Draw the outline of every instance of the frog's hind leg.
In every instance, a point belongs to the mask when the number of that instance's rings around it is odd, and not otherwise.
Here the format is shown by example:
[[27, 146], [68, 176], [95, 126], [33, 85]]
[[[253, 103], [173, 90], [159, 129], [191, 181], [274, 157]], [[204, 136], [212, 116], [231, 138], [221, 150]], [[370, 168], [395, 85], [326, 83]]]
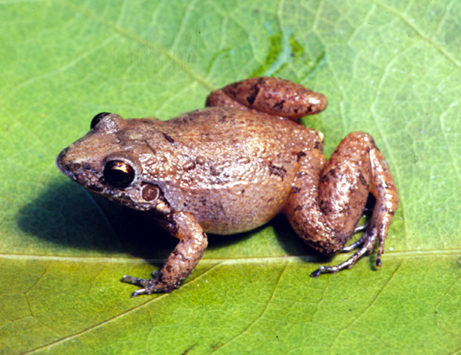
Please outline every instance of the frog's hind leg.
[[327, 99], [323, 94], [314, 92], [301, 85], [289, 81], [276, 78], [262, 77], [255, 77], [231, 84], [219, 90], [214, 91], [207, 97], [206, 106], [216, 106], [243, 109], [244, 110], [254, 110], [276, 116], [288, 118], [292, 120], [296, 120], [305, 116], [318, 113], [324, 110], [327, 105]]
[[[384, 243], [390, 223], [398, 206], [398, 196], [393, 178], [382, 155], [369, 135], [362, 132], [356, 132], [348, 135], [340, 144], [324, 167], [313, 159], [306, 156], [302, 162], [295, 182], [284, 211], [296, 232], [311, 246], [317, 250], [327, 255], [333, 255], [340, 252], [346, 252], [358, 248], [357, 252], [346, 261], [336, 266], [330, 267], [321, 267], [311, 275], [315, 277], [323, 273], [334, 273], [343, 269], [352, 267], [359, 258], [372, 252], [378, 241], [377, 267], [381, 264], [380, 259], [384, 249]], [[372, 216], [361, 239], [345, 248], [346, 243], [355, 232], [356, 227], [365, 207], [370, 192], [376, 200]]]

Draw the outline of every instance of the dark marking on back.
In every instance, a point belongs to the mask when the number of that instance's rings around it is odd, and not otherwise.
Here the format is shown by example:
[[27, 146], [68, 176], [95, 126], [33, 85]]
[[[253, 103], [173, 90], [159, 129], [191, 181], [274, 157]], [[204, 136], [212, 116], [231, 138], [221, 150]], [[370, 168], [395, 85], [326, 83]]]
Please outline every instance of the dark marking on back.
[[277, 166], [272, 163], [272, 161], [270, 161], [269, 164], [269, 171], [270, 175], [274, 175], [279, 176], [282, 180], [283, 181], [287, 173], [286, 169], [282, 166]]
[[173, 143], [175, 142], [173, 138], [167, 134], [166, 133], [162, 133], [164, 137], [168, 142]]
[[297, 153], [297, 162], [299, 162], [302, 157], [306, 156], [306, 153], [302, 151], [301, 151]]
[[156, 150], [151, 146], [147, 140], [144, 140], [145, 143], [150, 150], [151, 150], [154, 155], [156, 154]]

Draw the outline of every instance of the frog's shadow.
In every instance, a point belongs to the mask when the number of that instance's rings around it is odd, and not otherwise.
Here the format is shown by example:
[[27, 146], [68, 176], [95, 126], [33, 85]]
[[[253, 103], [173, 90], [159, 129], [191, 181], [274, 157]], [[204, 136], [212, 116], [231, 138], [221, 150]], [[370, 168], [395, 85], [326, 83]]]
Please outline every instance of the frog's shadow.
[[[107, 200], [95, 195], [68, 181], [54, 181], [35, 199], [21, 209], [19, 213], [18, 226], [26, 234], [40, 238], [42, 242], [42, 247], [53, 250], [54, 255], [70, 255], [81, 254], [80, 250], [91, 251], [96, 255], [105, 254], [109, 255], [126, 254], [145, 259], [156, 259], [165, 260], [176, 246], [177, 241], [153, 221], [147, 218], [138, 212], [115, 204]], [[222, 236], [210, 235], [208, 249], [217, 249], [246, 240], [269, 226], [273, 228], [277, 239], [287, 255], [304, 257], [308, 255], [321, 256], [310, 248], [297, 236], [283, 216], [278, 216], [269, 223], [249, 232]], [[329, 258], [319, 257], [324, 263]], [[86, 252], [83, 255], [92, 255]]]
[[125, 253], [129, 253], [137, 257], [151, 258], [159, 257], [148, 252], [154, 250], [161, 250], [171, 246], [174, 248], [174, 240], [169, 243], [170, 236], [154, 223], [141, 216], [135, 211], [119, 206], [99, 197], [68, 181], [54, 182], [32, 201], [21, 209], [19, 213], [18, 226], [21, 230], [29, 235], [40, 238], [45, 249], [52, 249], [56, 255], [69, 255], [81, 254], [81, 250], [94, 251], [95, 255], [106, 254], [111, 255]]

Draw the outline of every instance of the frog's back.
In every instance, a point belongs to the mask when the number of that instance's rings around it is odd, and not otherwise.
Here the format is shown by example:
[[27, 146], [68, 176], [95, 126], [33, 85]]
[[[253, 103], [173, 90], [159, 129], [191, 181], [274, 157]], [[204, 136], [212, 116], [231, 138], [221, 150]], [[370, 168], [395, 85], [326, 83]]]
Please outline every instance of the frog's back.
[[290, 192], [299, 164], [300, 158], [322, 148], [322, 136], [317, 132], [292, 121], [258, 113], [217, 107], [191, 112], [165, 122], [158, 122], [158, 127], [165, 139], [160, 148], [157, 139], [147, 142], [157, 153], [159, 160], [164, 162], [162, 170], [156, 169], [157, 183], [174, 209], [192, 212], [206, 232], [221, 234], [230, 234], [252, 229], [267, 222], [281, 211]]

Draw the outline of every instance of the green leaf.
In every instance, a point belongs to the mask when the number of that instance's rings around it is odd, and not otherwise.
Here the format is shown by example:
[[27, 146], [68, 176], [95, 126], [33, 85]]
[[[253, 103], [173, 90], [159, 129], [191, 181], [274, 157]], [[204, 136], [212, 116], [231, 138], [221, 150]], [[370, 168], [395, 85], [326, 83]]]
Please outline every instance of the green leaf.
[[[461, 121], [459, 117], [461, 90], [461, 3], [441, 0], [412, 2], [386, 1], [219, 1], [38, 1], [0, 0], [0, 236], [0, 354], [307, 354], [461, 354], [461, 220]], [[400, 196], [400, 207], [391, 226], [381, 270], [374, 270], [374, 256], [363, 259], [351, 270], [312, 279], [308, 275], [321, 264], [336, 264], [348, 258], [345, 254], [326, 260], [303, 244], [282, 216], [253, 232], [235, 236], [211, 236], [210, 245], [198, 267], [180, 289], [170, 294], [128, 298], [135, 287], [118, 282], [123, 274], [145, 277], [162, 264], [175, 245], [175, 239], [141, 216], [90, 194], [59, 173], [53, 163], [60, 150], [88, 132], [91, 118], [100, 111], [116, 112], [127, 118], [154, 116], [164, 119], [202, 107], [209, 91], [252, 75], [270, 75], [292, 80], [327, 95], [330, 107], [321, 115], [303, 119], [303, 123], [324, 133], [328, 157], [346, 134], [359, 129], [372, 134], [394, 173]]]

